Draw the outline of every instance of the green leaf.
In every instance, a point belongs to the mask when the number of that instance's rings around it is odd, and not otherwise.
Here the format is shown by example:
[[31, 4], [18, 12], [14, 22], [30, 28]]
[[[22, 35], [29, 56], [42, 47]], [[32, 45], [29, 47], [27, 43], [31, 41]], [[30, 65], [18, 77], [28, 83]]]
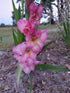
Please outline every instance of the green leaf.
[[44, 49], [50, 45], [50, 44], [55, 43], [54, 39], [53, 41], [51, 41], [44, 46], [42, 50], [42, 51], [46, 50]]
[[17, 36], [19, 44], [25, 41], [25, 35], [23, 35], [17, 28], [17, 34], [18, 38]]
[[12, 0], [12, 2], [14, 13], [15, 18], [16, 22], [17, 22], [19, 18], [18, 19], [18, 15], [19, 15], [14, 3], [14, 1]]
[[33, 1], [35, 0], [31, 0], [31, 3], [35, 2]]
[[69, 26], [70, 23], [67, 22], [67, 29], [69, 35], [70, 33], [70, 24]]
[[45, 45], [42, 50], [38, 55], [43, 51], [47, 48], [45, 47], [48, 47], [50, 44], [55, 42], [56, 41], [51, 41]]
[[36, 30], [37, 32], [38, 28], [37, 23], [36, 25], [35, 23]]
[[18, 13], [18, 20], [22, 18], [21, 15], [21, 10], [20, 5], [19, 3], [19, 7], [17, 11]]
[[64, 21], [63, 25], [65, 33], [66, 37], [67, 35], [67, 30], [65, 22]]
[[14, 42], [16, 47], [16, 45], [18, 45], [17, 37], [14, 31], [15, 30], [12, 30]]
[[17, 68], [17, 87], [19, 87], [19, 81], [22, 70], [19, 65], [18, 63]]
[[23, 9], [24, 4], [24, 0], [21, 0], [21, 3]]
[[70, 70], [69, 70], [64, 67], [56, 66], [45, 64], [40, 64], [36, 66], [35, 69], [36, 70], [41, 70], [46, 71], [44, 70], [51, 71], [57, 71], [55, 72], [62, 71], [70, 71]]

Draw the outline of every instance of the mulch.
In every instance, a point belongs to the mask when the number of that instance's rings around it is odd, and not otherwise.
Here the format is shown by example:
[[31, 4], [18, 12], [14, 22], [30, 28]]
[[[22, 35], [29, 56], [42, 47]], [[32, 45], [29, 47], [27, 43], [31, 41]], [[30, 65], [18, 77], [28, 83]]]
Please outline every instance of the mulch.
[[[19, 89], [17, 88], [16, 83], [16, 75], [17, 65], [17, 61], [13, 58], [13, 54], [12, 51], [6, 51], [6, 53], [2, 55], [0, 55], [0, 93], [29, 93], [30, 80], [29, 79], [28, 75], [27, 75], [23, 78], [24, 73], [22, 71], [19, 83]], [[35, 71], [31, 72], [32, 77], [32, 81], [33, 87], [32, 93], [70, 93], [70, 72], [63, 72], [47, 71]], [[55, 41], [56, 42], [51, 44], [44, 50], [46, 51], [44, 51], [38, 55], [37, 60], [40, 60], [42, 64], [50, 64], [58, 66], [63, 66], [67, 65], [65, 64], [70, 65], [70, 58], [69, 53], [70, 49], [66, 46], [65, 42], [61, 39], [57, 39], [56, 37]], [[46, 42], [51, 41], [53, 37], [52, 34], [50, 39], [49, 36]]]

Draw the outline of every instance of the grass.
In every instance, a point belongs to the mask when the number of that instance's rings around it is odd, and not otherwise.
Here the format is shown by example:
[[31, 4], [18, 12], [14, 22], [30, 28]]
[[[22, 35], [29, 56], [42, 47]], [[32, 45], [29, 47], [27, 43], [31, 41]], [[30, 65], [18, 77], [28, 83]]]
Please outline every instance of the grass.
[[10, 49], [14, 42], [13, 40], [12, 31], [12, 27], [3, 27], [5, 28], [0, 28], [0, 51], [5, 50], [9, 48]]
[[44, 29], [48, 29], [51, 28], [49, 29], [55, 28], [58, 26], [55, 24], [53, 25], [47, 24], [45, 25], [41, 25], [40, 24], [39, 29], [43, 30]]
[[[11, 36], [12, 34], [12, 27], [1, 27], [0, 30], [0, 37], [3, 36], [1, 37], [7, 36]], [[14, 29], [16, 29], [15, 26]]]
[[[12, 33], [12, 27], [1, 27], [0, 30], [0, 51], [7, 50], [8, 49], [12, 49], [12, 47], [14, 43], [13, 37]], [[56, 25], [52, 25], [49, 24], [45, 25], [40, 25], [39, 28], [40, 29], [55, 28], [56, 28]], [[16, 29], [16, 27], [13, 27], [13, 29], [17, 30]]]

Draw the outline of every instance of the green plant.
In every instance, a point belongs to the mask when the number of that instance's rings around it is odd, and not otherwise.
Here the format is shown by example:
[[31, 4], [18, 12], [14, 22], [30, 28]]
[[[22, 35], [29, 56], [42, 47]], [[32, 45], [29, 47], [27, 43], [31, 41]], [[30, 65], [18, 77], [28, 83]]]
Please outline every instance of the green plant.
[[[59, 67], [51, 65], [45, 64], [40, 64], [36, 66], [35, 65], [35, 70], [41, 70], [46, 71], [44, 70], [51, 71], [57, 71], [55, 72], [62, 71], [70, 71], [69, 69], [66, 69], [66, 67]], [[22, 35], [21, 33], [17, 28], [17, 32], [16, 30], [15, 32], [13, 28], [13, 35], [15, 46], [25, 41], [25, 37], [23, 33]], [[22, 19], [22, 14], [21, 9], [19, 4], [19, 8], [17, 10], [16, 8], [13, 0], [12, 1], [14, 11], [14, 15], [15, 15], [16, 22], [20, 19]], [[19, 83], [20, 75], [22, 71], [22, 70], [19, 65], [19, 64], [18, 62], [17, 71], [17, 85], [19, 88]], [[30, 81], [30, 93], [32, 93], [32, 78], [30, 73], [28, 73], [28, 74]], [[24, 8], [26, 8], [25, 11], [26, 9], [26, 15], [25, 13], [26, 17], [25, 15], [26, 18], [28, 21], [29, 17], [29, 12], [27, 10], [27, 7]], [[44, 51], [46, 47], [50, 44], [54, 42], [55, 41], [51, 41], [51, 42], [44, 46], [42, 50], [43, 51]], [[25, 51], [29, 53], [29, 50]], [[26, 74], [27, 73], [24, 73], [24, 77]], [[23, 2], [25, 0], [22, 0], [22, 4]], [[36, 28], [37, 29], [38, 29], [37, 25]], [[24, 70], [26, 68], [25, 66]], [[28, 0], [26, 0], [26, 1], [27, 1]], [[32, 1], [33, 1], [34, 0], [32, 0]], [[22, 5], [23, 7], [23, 4]], [[22, 9], [23, 9], [23, 8], [22, 7]], [[35, 15], [35, 17], [36, 17], [36, 16]], [[30, 30], [31, 30], [31, 29], [30, 28]], [[28, 31], [28, 30], [27, 29], [27, 31]], [[35, 38], [34, 37], [34, 39], [35, 39]], [[37, 37], [37, 39], [38, 39], [38, 38]], [[33, 39], [33, 41], [34, 41], [34, 40]], [[19, 48], [20, 48], [20, 47], [19, 46]], [[20, 54], [20, 56], [21, 56], [21, 55]], [[33, 60], [32, 59], [32, 61], [33, 61]], [[25, 64], [26, 64], [26, 63], [25, 62]], [[32, 65], [31, 64], [31, 66], [32, 66]], [[27, 71], [28, 71], [28, 70], [27, 69]]]
[[64, 21], [63, 25], [65, 33], [63, 35], [64, 40], [69, 48], [70, 48], [70, 23], [66, 22], [66, 24]]
[[66, 18], [65, 22], [63, 22], [64, 33], [63, 34], [63, 38], [69, 48], [70, 48], [70, 15], [69, 4], [66, 12], [65, 20]]

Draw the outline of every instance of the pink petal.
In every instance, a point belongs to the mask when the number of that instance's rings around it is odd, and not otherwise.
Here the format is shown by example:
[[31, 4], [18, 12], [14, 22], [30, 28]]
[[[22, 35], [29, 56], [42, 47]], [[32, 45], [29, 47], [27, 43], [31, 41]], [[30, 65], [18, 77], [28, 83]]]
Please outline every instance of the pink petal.
[[24, 20], [20, 19], [17, 23], [17, 26], [18, 28], [21, 32], [22, 33], [25, 35], [31, 34], [35, 32], [36, 28], [35, 29], [35, 24], [28, 20]]
[[30, 71], [34, 71], [35, 66], [33, 65], [32, 64], [29, 68], [32, 70]]
[[26, 41], [29, 42], [31, 38], [31, 35], [27, 35], [25, 38]]
[[40, 19], [42, 16], [43, 9], [42, 5], [38, 6], [35, 5], [35, 3], [32, 3], [30, 6], [30, 15], [29, 20], [33, 22], [39, 26], [40, 24]]
[[22, 34], [23, 32], [23, 30], [27, 23], [27, 21], [22, 19], [21, 19], [17, 21], [17, 27], [21, 32]]
[[13, 48], [13, 52], [17, 54], [22, 55], [24, 53], [25, 53], [26, 46], [26, 42], [24, 42], [18, 45]]
[[33, 63], [33, 61], [30, 57], [28, 60], [28, 64], [27, 62], [28, 66], [31, 66]]
[[43, 47], [43, 44], [41, 40], [38, 40], [37, 43], [39, 46], [39, 47]]
[[19, 63], [21, 60], [21, 56], [20, 56], [16, 54], [15, 53], [14, 58], [16, 58], [16, 59]]
[[43, 7], [42, 5], [39, 5], [38, 10], [38, 16], [41, 17], [42, 17]]
[[40, 61], [35, 61], [34, 64], [36, 65], [40, 64]]
[[37, 9], [37, 5], [36, 7], [35, 3], [31, 3], [29, 8], [30, 8], [31, 11], [35, 11]]
[[32, 71], [31, 70], [29, 67], [26, 67], [24, 70], [25, 73], [28, 74]]
[[28, 74], [32, 71], [31, 70], [26, 64], [19, 64], [19, 65], [27, 75]]
[[[26, 41], [30, 42], [32, 47], [33, 52], [35, 52], [37, 54], [42, 50], [43, 46], [43, 41], [42, 43], [40, 36], [41, 38], [41, 34], [42, 34], [40, 30], [39, 30], [34, 34], [36, 35], [30, 36], [32, 35], [26, 36]], [[37, 39], [33, 41], [32, 40], [33, 36], [36, 37], [37, 37]]]
[[22, 63], [28, 60], [29, 56], [28, 54], [24, 54], [23, 56], [22, 54], [21, 61]]
[[[40, 47], [43, 47], [37, 44], [34, 44], [33, 48], [32, 48], [35, 53], [37, 54], [43, 49]], [[38, 43], [38, 42], [37, 41], [37, 43]]]
[[23, 62], [19, 62], [19, 65], [23, 70], [27, 67], [27, 63], [25, 62], [21, 63]]
[[42, 32], [43, 31], [39, 30], [36, 32], [36, 36], [40, 39]]
[[47, 33], [45, 29], [44, 32], [43, 30], [40, 38], [43, 43], [47, 38]]
[[34, 22], [39, 26], [40, 24], [40, 19], [39, 19]]
[[31, 53], [30, 58], [34, 60], [36, 60], [36, 53], [32, 52], [34, 53]]
[[20, 46], [21, 45], [17, 45], [17, 46], [13, 48], [13, 52], [17, 54], [21, 55], [22, 53]]

